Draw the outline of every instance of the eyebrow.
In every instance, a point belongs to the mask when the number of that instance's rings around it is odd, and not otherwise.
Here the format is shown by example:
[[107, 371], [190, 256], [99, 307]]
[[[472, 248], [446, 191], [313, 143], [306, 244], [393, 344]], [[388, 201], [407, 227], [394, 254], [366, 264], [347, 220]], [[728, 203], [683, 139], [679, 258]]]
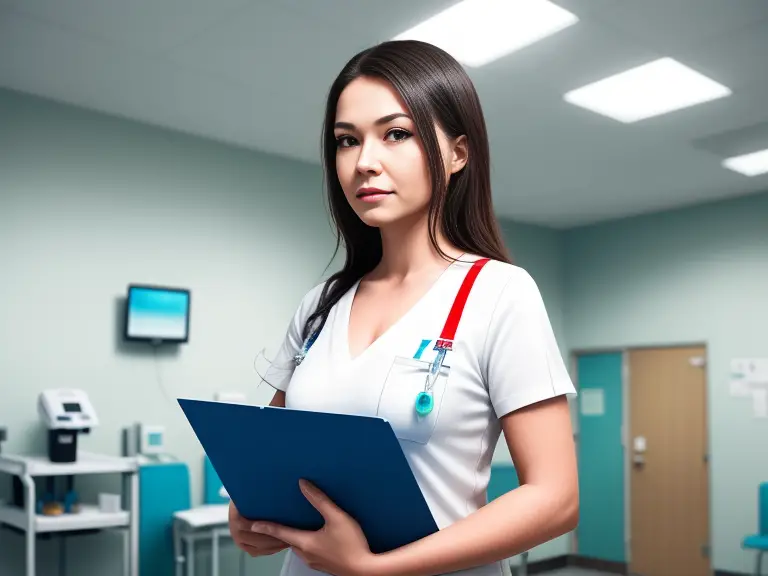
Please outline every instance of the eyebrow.
[[[381, 125], [386, 124], [396, 119], [401, 117], [411, 119], [409, 115], [404, 113], [394, 113], [382, 117], [376, 120], [374, 124], [378, 126]], [[344, 129], [353, 130], [355, 129], [355, 125], [351, 123], [347, 122], [336, 122], [334, 126], [336, 128]]]

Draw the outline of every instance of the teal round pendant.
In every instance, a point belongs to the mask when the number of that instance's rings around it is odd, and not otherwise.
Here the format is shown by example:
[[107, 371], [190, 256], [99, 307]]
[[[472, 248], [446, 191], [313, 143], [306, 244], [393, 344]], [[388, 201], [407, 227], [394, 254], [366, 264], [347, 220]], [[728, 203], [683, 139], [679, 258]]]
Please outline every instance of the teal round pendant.
[[426, 392], [421, 391], [417, 396], [415, 405], [417, 413], [423, 416], [428, 414], [432, 411], [434, 403], [432, 395]]

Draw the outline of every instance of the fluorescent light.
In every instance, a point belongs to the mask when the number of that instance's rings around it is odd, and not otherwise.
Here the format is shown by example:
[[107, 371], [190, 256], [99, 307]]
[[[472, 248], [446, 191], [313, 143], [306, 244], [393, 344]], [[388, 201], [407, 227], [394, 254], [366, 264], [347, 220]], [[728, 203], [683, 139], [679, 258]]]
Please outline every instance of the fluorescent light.
[[763, 174], [768, 173], [768, 149], [764, 150], [729, 158], [722, 162], [722, 166], [750, 177]]
[[731, 95], [730, 89], [685, 66], [672, 58], [662, 58], [566, 93], [564, 99], [568, 102], [625, 123], [630, 123]]
[[420, 40], [440, 47], [466, 66], [479, 67], [538, 41], [576, 23], [578, 19], [575, 15], [546, 0], [465, 0], [450, 7], [433, 17], [397, 36], [395, 40]]

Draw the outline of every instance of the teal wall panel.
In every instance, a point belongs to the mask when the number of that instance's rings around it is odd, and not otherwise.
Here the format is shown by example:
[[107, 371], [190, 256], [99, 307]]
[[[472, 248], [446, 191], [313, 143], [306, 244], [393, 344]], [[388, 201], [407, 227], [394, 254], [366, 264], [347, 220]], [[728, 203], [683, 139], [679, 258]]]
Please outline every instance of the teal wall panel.
[[624, 460], [624, 454], [621, 438], [623, 414], [622, 368], [622, 355], [618, 353], [581, 355], [578, 359], [579, 407], [578, 426], [578, 447], [580, 494], [580, 523], [577, 531], [579, 555], [610, 561], [623, 562], [625, 558]]

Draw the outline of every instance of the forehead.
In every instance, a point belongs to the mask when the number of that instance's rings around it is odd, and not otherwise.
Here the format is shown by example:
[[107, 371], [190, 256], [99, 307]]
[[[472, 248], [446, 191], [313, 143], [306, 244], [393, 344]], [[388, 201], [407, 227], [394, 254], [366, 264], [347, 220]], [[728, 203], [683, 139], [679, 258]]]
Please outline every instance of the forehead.
[[368, 123], [372, 123], [379, 118], [394, 113], [408, 113], [406, 105], [395, 89], [385, 80], [375, 78], [361, 77], [352, 81], [342, 92], [337, 103], [336, 114], [336, 121], [345, 121], [362, 125]]

